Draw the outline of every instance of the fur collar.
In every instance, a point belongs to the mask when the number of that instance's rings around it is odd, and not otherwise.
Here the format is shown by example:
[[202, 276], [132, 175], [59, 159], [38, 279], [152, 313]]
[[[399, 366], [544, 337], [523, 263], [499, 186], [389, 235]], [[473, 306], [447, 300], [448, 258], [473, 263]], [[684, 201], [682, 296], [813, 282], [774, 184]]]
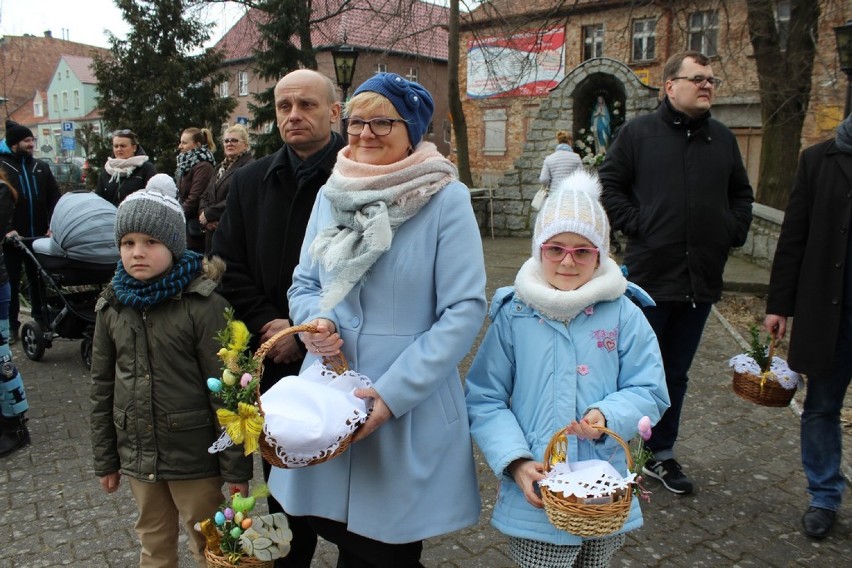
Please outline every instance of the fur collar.
[[531, 258], [525, 262], [516, 276], [515, 289], [517, 297], [525, 303], [539, 312], [547, 318], [567, 323], [586, 308], [602, 301], [612, 301], [623, 295], [627, 287], [627, 282], [616, 262], [608, 256], [601, 260], [601, 264], [590, 281], [576, 290], [570, 291], [557, 290], [544, 280], [540, 259]]

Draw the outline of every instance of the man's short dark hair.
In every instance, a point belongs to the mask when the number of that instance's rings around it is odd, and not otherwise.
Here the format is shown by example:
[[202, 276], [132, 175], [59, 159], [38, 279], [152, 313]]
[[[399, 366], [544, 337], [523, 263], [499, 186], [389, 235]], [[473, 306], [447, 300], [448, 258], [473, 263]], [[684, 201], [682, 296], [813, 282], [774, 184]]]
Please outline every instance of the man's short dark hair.
[[686, 51], [675, 54], [668, 59], [664, 67], [663, 74], [663, 85], [667, 81], [678, 75], [685, 59], [692, 59], [698, 64], [702, 66], [706, 66], [710, 64], [710, 59], [699, 51]]

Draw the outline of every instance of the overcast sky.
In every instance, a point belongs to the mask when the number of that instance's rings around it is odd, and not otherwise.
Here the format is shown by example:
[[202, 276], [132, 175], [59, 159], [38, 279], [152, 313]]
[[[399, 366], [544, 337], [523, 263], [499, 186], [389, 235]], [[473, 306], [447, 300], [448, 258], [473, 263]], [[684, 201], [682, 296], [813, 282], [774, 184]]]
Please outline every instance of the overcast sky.
[[[107, 33], [103, 30], [109, 30], [118, 37], [125, 38], [129, 28], [122, 18], [121, 13], [112, 0], [0, 0], [0, 34], [18, 36], [26, 34], [41, 36], [46, 30], [50, 30], [54, 37], [67, 39], [71, 41], [104, 47], [109, 47]], [[241, 8], [232, 2], [206, 7], [205, 20], [216, 24], [216, 28], [211, 36], [209, 45], [214, 44], [237, 20], [242, 13]]]

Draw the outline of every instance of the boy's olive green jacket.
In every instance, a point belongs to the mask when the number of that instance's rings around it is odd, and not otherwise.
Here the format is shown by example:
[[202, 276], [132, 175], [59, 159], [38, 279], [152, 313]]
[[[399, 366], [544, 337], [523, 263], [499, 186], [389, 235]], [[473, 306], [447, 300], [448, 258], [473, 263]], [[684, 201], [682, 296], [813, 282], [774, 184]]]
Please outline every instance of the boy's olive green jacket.
[[215, 454], [208, 453], [208, 449], [221, 432], [215, 413], [222, 403], [206, 387], [206, 378], [222, 376], [216, 333], [225, 326], [224, 311], [228, 304], [215, 290], [217, 282], [205, 276], [198, 276], [181, 294], [143, 311], [119, 304], [111, 284], [102, 294], [98, 302], [92, 366], [91, 423], [95, 475], [100, 476], [116, 472], [144, 481], [199, 479], [219, 475], [227, 482], [244, 482], [252, 478], [252, 460], [244, 456], [241, 444]]

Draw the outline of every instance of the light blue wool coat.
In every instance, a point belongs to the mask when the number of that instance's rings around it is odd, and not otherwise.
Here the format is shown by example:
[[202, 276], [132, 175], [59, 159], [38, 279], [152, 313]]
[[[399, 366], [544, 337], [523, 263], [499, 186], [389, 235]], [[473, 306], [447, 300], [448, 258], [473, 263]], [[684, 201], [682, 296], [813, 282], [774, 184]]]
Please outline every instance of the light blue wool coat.
[[[605, 415], [608, 428], [627, 441], [636, 434], [639, 419], [647, 415], [655, 424], [669, 403], [661, 357], [655, 334], [640, 309], [625, 296], [595, 304], [591, 310], [582, 311], [567, 324], [547, 318], [515, 296], [514, 287], [505, 287], [496, 291], [490, 313], [492, 322], [472, 365], [465, 386], [472, 434], [491, 468], [501, 481], [498, 498], [492, 517], [492, 525], [507, 535], [563, 545], [580, 545], [583, 538], [555, 528], [549, 521], [544, 510], [531, 506], [506, 470], [511, 461], [522, 458], [542, 461], [546, 447], [554, 434], [573, 420], [580, 420], [590, 408], [598, 408]], [[627, 474], [626, 456], [621, 446], [609, 435], [595, 441], [580, 441], [574, 436], [569, 436], [568, 462], [595, 459], [608, 461], [623, 475]], [[642, 520], [638, 499], [634, 497], [629, 516], [621, 532], [640, 528]]]
[[[321, 316], [334, 321], [344, 341], [342, 350], [353, 369], [368, 376], [394, 416], [367, 438], [351, 445], [345, 453], [325, 463], [301, 469], [274, 469], [268, 484], [272, 493], [289, 514], [318, 516], [346, 523], [350, 531], [386, 543], [406, 543], [454, 531], [477, 523], [481, 507], [463, 391], [457, 365], [469, 351], [486, 315], [485, 274], [481, 240], [466, 186], [454, 181], [439, 192], [414, 216], [399, 227], [390, 250], [382, 255], [358, 285], [330, 312], [319, 311], [319, 292], [328, 275], [306, 253], [317, 232], [333, 222], [329, 202], [321, 192], [315, 204], [289, 295], [292, 321], [302, 324]], [[310, 355], [304, 366], [314, 363]]]

